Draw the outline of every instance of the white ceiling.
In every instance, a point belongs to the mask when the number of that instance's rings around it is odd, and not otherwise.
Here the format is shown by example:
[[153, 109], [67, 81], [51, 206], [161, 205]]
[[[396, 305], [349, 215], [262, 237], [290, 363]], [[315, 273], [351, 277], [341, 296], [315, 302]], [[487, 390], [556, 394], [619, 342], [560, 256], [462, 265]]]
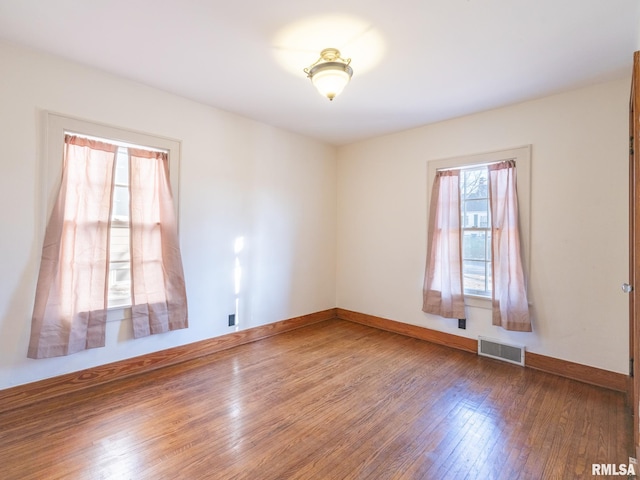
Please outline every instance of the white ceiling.
[[[633, 50], [640, 49], [640, 0], [324, 0], [320, 2], [281, 0], [0, 0], [0, 38], [61, 56], [222, 109], [338, 145], [630, 75]], [[353, 80], [333, 103], [318, 94], [302, 71], [318, 58], [320, 49], [333, 46], [352, 59]]]

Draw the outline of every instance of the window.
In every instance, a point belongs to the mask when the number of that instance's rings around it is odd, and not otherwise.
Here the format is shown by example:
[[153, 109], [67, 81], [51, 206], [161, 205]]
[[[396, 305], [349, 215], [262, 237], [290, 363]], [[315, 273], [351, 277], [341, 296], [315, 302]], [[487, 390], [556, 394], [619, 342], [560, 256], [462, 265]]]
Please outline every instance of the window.
[[[107, 290], [107, 304], [109, 309], [123, 308], [131, 306], [131, 260], [130, 245], [131, 241], [130, 228], [130, 181], [129, 148], [153, 151], [143, 146], [127, 144], [122, 144], [117, 147], [114, 167], [109, 235], [109, 270]], [[113, 140], [85, 135], [79, 132], [65, 131], [66, 134], [89, 138], [109, 143]]]
[[506, 160], [515, 160], [517, 167], [517, 181], [521, 239], [525, 272], [529, 272], [530, 216], [530, 167], [531, 146], [525, 146], [519, 148], [437, 160], [428, 161], [428, 185], [430, 189], [437, 171], [456, 169], [460, 171], [460, 192], [462, 268], [463, 282], [466, 305], [487, 308], [491, 308], [492, 281], [491, 276], [491, 218], [488, 196], [488, 165]]
[[[50, 154], [46, 167], [55, 167], [56, 162], [62, 174], [52, 181], [52, 169], [45, 167], [45, 185], [58, 184], [45, 231], [32, 320], [28, 358], [44, 358], [65, 355], [105, 345], [106, 324], [110, 309], [129, 312], [134, 339], [188, 327], [187, 301], [174, 202], [169, 176], [171, 148], [155, 148], [163, 139], [47, 114]], [[64, 149], [54, 148], [61, 138]], [[177, 151], [175, 142], [165, 141]]]
[[43, 203], [40, 224], [42, 238], [51, 211], [55, 203], [62, 170], [61, 160], [64, 149], [64, 133], [72, 133], [119, 145], [116, 157], [110, 237], [110, 255], [108, 290], [108, 305], [109, 309], [107, 321], [117, 321], [130, 317], [131, 293], [129, 217], [129, 179], [128, 148], [139, 148], [169, 152], [169, 174], [174, 203], [174, 208], [178, 222], [180, 143], [175, 140], [118, 128], [65, 116], [49, 112], [43, 112], [44, 129], [47, 133], [47, 148], [42, 167]]
[[486, 166], [474, 166], [461, 169], [460, 182], [460, 190], [462, 261], [464, 294], [490, 297], [492, 288], [491, 275], [491, 224], [489, 204], [488, 179], [488, 171]]
[[129, 172], [128, 149], [124, 147], [119, 147], [116, 157], [111, 218], [110, 237], [108, 294], [108, 308], [131, 306], [131, 276], [130, 253], [129, 204]]
[[32, 319], [28, 358], [45, 358], [66, 355], [105, 345], [106, 321], [131, 319], [134, 339], [188, 327], [187, 300], [178, 233], [177, 210], [179, 142], [52, 114], [44, 113], [46, 147], [41, 170], [43, 175], [42, 251]]

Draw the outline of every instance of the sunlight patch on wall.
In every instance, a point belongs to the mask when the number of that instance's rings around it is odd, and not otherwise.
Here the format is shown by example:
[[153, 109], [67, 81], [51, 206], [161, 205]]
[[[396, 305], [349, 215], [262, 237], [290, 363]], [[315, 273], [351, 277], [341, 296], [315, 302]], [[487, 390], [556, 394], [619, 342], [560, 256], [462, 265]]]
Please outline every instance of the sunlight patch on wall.
[[234, 252], [235, 256], [234, 269], [234, 288], [235, 300], [234, 304], [235, 322], [236, 331], [238, 331], [240, 327], [240, 297], [242, 281], [242, 267], [240, 259], [240, 255], [244, 247], [244, 236], [238, 236], [234, 242]]

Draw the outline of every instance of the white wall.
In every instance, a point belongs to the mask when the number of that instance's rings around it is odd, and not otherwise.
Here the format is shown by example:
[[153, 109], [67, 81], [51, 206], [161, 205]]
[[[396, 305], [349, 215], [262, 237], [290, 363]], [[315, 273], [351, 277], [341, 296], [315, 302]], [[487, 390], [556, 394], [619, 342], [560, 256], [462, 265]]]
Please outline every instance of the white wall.
[[[344, 308], [473, 338], [482, 335], [525, 344], [530, 351], [626, 374], [628, 366], [628, 298], [619, 287], [628, 277], [628, 108], [630, 81], [625, 79], [366, 141], [338, 149], [338, 215], [337, 306]], [[426, 252], [427, 210], [427, 161], [532, 144], [532, 176], [530, 300], [533, 304], [533, 333], [512, 333], [491, 325], [490, 310], [468, 309], [467, 330], [457, 329], [457, 322], [421, 313], [422, 289]]]
[[[0, 263], [4, 272], [0, 277], [0, 389], [225, 334], [235, 330], [227, 326], [227, 316], [234, 311], [234, 241], [242, 235], [246, 245], [239, 254], [243, 275], [240, 297], [240, 328], [247, 328], [335, 307], [336, 183], [336, 150], [315, 141], [88, 68], [0, 42], [0, 125], [2, 152], [0, 156]], [[43, 109], [89, 120], [181, 140], [180, 236], [189, 304], [190, 328], [132, 341], [129, 323], [108, 323], [106, 347], [60, 358], [36, 360], [26, 359], [34, 292], [42, 244], [40, 166], [43, 133], [40, 118]]]

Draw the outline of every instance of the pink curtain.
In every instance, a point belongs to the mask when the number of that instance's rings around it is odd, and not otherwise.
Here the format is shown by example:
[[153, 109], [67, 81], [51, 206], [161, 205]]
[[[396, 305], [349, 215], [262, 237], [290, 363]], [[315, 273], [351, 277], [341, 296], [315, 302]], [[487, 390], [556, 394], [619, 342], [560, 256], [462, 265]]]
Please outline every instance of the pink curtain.
[[107, 269], [112, 180], [116, 146], [105, 143], [67, 135], [65, 139], [65, 151], [63, 172], [59, 194], [46, 229], [35, 301], [28, 354], [29, 358], [42, 358], [66, 355], [86, 349], [104, 346], [105, 338]]
[[131, 247], [132, 309], [134, 338], [188, 327], [185, 285], [177, 232], [177, 225], [168, 175], [168, 158], [166, 153], [129, 149], [130, 161]]
[[493, 287], [492, 310], [493, 324], [501, 326], [507, 330], [524, 331], [532, 331], [521, 257], [519, 232], [518, 223], [518, 213], [516, 179], [516, 166], [514, 161], [506, 161], [488, 166], [489, 178], [490, 200], [492, 223], [492, 275]]
[[447, 318], [466, 318], [463, 294], [461, 241], [460, 224], [459, 171], [455, 170], [437, 171], [434, 183], [430, 205], [427, 262], [423, 292], [423, 311]]

